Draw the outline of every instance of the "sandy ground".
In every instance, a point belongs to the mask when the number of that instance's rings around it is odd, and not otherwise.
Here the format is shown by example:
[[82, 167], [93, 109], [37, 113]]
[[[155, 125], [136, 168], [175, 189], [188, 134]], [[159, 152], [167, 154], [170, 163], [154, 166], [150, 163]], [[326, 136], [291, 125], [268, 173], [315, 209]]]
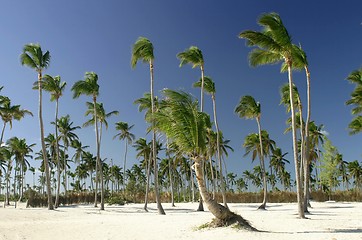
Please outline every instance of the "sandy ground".
[[76, 240], [131, 239], [139, 240], [146, 239], [150, 240], [175, 239], [203, 239], [208, 240], [212, 239], [225, 240], [241, 239], [250, 240], [258, 239], [299, 240], [362, 240], [362, 203], [337, 202], [330, 202], [320, 203], [312, 202], [311, 214], [307, 215], [308, 219], [297, 219], [297, 207], [295, 203], [269, 204], [266, 211], [256, 210], [259, 204], [228, 204], [231, 210], [240, 214], [251, 222], [253, 226], [265, 232], [252, 232], [229, 227], [214, 229], [204, 228], [200, 230], [201, 225], [210, 221], [213, 217], [208, 211], [196, 213], [197, 203], [179, 203], [173, 208], [168, 204], [163, 204], [166, 215], [157, 215], [156, 204], [149, 204], [149, 213], [143, 212], [143, 204], [130, 204], [123, 206], [107, 206], [105, 211], [101, 211], [91, 206], [73, 206], [61, 207], [54, 211], [38, 208], [25, 208], [21, 206], [15, 209], [14, 207], [0, 208], [0, 240], [28, 239]]

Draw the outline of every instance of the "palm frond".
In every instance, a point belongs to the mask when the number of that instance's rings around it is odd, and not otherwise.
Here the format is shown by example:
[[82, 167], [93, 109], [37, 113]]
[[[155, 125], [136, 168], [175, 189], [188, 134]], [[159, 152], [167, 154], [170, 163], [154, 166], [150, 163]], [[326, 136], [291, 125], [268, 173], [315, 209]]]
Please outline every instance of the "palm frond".
[[153, 45], [150, 41], [150, 40], [144, 37], [139, 37], [133, 46], [132, 51], [131, 64], [132, 68], [135, 68], [137, 64], [138, 60], [142, 60], [144, 62], [148, 63], [154, 59], [153, 50]]

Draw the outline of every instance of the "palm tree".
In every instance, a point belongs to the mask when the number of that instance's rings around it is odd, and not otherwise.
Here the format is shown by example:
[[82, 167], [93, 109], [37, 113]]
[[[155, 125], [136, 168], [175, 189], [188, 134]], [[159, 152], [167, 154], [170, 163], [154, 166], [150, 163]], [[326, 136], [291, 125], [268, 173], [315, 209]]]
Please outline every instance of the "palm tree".
[[217, 203], [208, 192], [205, 183], [202, 167], [203, 163], [206, 159], [205, 157], [207, 142], [207, 128], [211, 127], [210, 119], [208, 115], [202, 112], [198, 111], [198, 102], [193, 99], [190, 95], [184, 92], [176, 92], [165, 88], [162, 92], [165, 97], [164, 104], [160, 111], [155, 114], [155, 118], [157, 122], [156, 126], [170, 139], [178, 146], [180, 151], [194, 161], [193, 167], [196, 173], [196, 177], [200, 192], [202, 198], [208, 208], [213, 215], [224, 224], [230, 224], [230, 222], [237, 222], [247, 228], [253, 229], [246, 220], [245, 220], [240, 216], [233, 213], [227, 208]]
[[216, 144], [217, 144], [216, 148], [217, 156], [219, 167], [219, 175], [221, 183], [221, 190], [223, 198], [223, 203], [226, 208], [227, 206], [227, 202], [225, 192], [225, 184], [222, 171], [221, 155], [220, 142], [220, 132], [218, 123], [217, 119], [216, 106], [216, 89], [215, 84], [210, 77], [206, 76], [205, 75], [204, 79], [201, 78], [198, 82], [194, 83], [193, 87], [202, 87], [202, 84], [204, 84], [204, 88], [207, 93], [211, 94], [211, 96], [213, 104], [213, 112], [214, 122], [216, 130]]
[[[139, 37], [133, 46], [132, 51], [131, 64], [132, 68], [136, 67], [138, 61], [141, 60], [145, 63], [149, 63], [150, 73], [150, 78], [151, 110], [152, 115], [156, 112], [154, 100], [154, 67], [153, 63], [154, 63], [153, 45], [150, 40], [144, 37]], [[164, 215], [165, 213], [163, 208], [161, 204], [158, 186], [158, 169], [156, 147], [156, 132], [154, 128], [154, 121], [152, 121], [152, 155], [154, 164], [155, 190], [156, 199], [158, 211], [159, 214]]]
[[73, 161], [77, 163], [81, 162], [82, 157], [85, 152], [86, 152], [85, 149], [86, 149], [90, 146], [83, 146], [81, 142], [77, 139], [75, 139], [71, 141], [71, 146], [75, 151], [75, 152], [72, 158], [75, 160]]
[[50, 178], [49, 165], [48, 159], [46, 153], [46, 149], [44, 139], [44, 131], [42, 111], [42, 73], [44, 69], [48, 68], [50, 61], [50, 54], [47, 50], [44, 54], [39, 44], [26, 44], [23, 49], [23, 52], [20, 57], [22, 66], [23, 64], [35, 70], [38, 74], [38, 81], [39, 103], [39, 113], [38, 111], [39, 119], [41, 139], [41, 142], [43, 157], [45, 165], [45, 172], [47, 189], [48, 203], [48, 210], [53, 210], [54, 208], [52, 199]]
[[351, 72], [347, 78], [351, 83], [356, 84], [355, 88], [351, 94], [351, 99], [346, 102], [347, 105], [351, 105], [355, 107], [351, 110], [353, 115], [358, 115], [352, 121], [349, 125], [350, 133], [352, 135], [356, 134], [362, 131], [362, 116], [357, 114], [359, 114], [362, 112], [362, 67], [358, 70], [354, 70], [356, 71]]
[[15, 120], [20, 120], [28, 114], [32, 116], [34, 115], [28, 110], [19, 108], [22, 106], [18, 105], [11, 105], [11, 102], [9, 98], [8, 100], [3, 102], [0, 106], [0, 116], [3, 122], [3, 126], [1, 134], [0, 143], [1, 144], [2, 143], [5, 130], [7, 124], [8, 122], [10, 126], [10, 130], [12, 127], [12, 122], [15, 118]]
[[[125, 176], [126, 166], [127, 156], [128, 144], [133, 144], [131, 143], [135, 140], [135, 136], [134, 134], [130, 132], [134, 125], [129, 126], [127, 122], [123, 122], [121, 121], [116, 123], [116, 130], [120, 132], [113, 137], [114, 140], [117, 136], [119, 139], [120, 140], [124, 140], [125, 142], [125, 148], [124, 161], [123, 172], [123, 176]], [[124, 179], [123, 186], [125, 191], [125, 189], [126, 179]]]
[[6, 187], [4, 201], [4, 206], [9, 205], [10, 205], [10, 177], [12, 169], [12, 154], [8, 146], [0, 146], [0, 157], [6, 166], [6, 169], [4, 169], [5, 173], [4, 179], [5, 181], [5, 189]]
[[302, 187], [299, 169], [297, 139], [295, 122], [294, 95], [292, 90], [293, 82], [292, 74], [293, 60], [293, 55], [294, 49], [291, 38], [280, 17], [277, 13], [267, 13], [269, 14], [264, 14], [259, 18], [258, 23], [264, 28], [259, 33], [258, 31], [246, 30], [239, 34], [239, 38], [243, 38], [247, 40], [247, 46], [256, 46], [259, 48], [254, 48], [249, 55], [249, 61], [252, 66], [255, 66], [269, 64], [273, 64], [284, 61], [287, 66], [290, 91], [290, 96], [292, 124], [293, 148], [293, 155], [295, 164], [295, 168], [297, 188], [298, 214], [300, 218], [305, 218], [303, 204]]
[[15, 176], [14, 179], [19, 178], [20, 182], [19, 189], [19, 200], [17, 201], [21, 201], [23, 196], [24, 181], [25, 177], [25, 172], [30, 165], [28, 161], [26, 160], [27, 156], [32, 158], [32, 156], [28, 154], [34, 151], [32, 149], [35, 145], [36, 144], [32, 144], [28, 145], [25, 139], [20, 139], [16, 137], [11, 137], [7, 142], [8, 145], [11, 152], [15, 159], [16, 163], [16, 164], [19, 168], [19, 176], [17, 177], [15, 172]]
[[[96, 105], [97, 101], [97, 97], [99, 94], [98, 75], [93, 72], [86, 72], [85, 75], [84, 80], [77, 81], [72, 88], [73, 94], [73, 98], [77, 98], [81, 95], [93, 96], [92, 97], [94, 109], [94, 116], [95, 122], [94, 120], [96, 139], [97, 156], [96, 154], [98, 170], [97, 175], [99, 172], [99, 177], [101, 184], [101, 205], [100, 209], [104, 211], [104, 184], [102, 167], [102, 163], [100, 157], [100, 141], [98, 125], [97, 112]], [[95, 197], [95, 206], [97, 206], [97, 201]], [[98, 193], [95, 191], [95, 195]]]
[[73, 124], [74, 123], [70, 121], [70, 117], [71, 116], [67, 115], [60, 118], [57, 123], [60, 134], [59, 138], [62, 139], [64, 149], [63, 150], [64, 171], [64, 188], [65, 194], [66, 196], [67, 188], [67, 179], [66, 175], [67, 171], [67, 163], [66, 154], [68, 150], [68, 148], [73, 140], [78, 139], [78, 136], [73, 132], [81, 127], [77, 126], [72, 126]]
[[[63, 94], [66, 84], [66, 82], [61, 82], [61, 78], [62, 77], [58, 76], [53, 77], [47, 74], [43, 76], [42, 83], [43, 89], [51, 94], [51, 96], [50, 100], [56, 102], [55, 111], [55, 123], [59, 122], [58, 121], [59, 103], [59, 99]], [[56, 194], [55, 207], [57, 208], [59, 204], [60, 180], [60, 166], [59, 153], [58, 132], [58, 126], [59, 125], [55, 124], [55, 128], [56, 150], [56, 158], [58, 173], [57, 171], [58, 181], [58, 186]], [[35, 84], [33, 88], [37, 89], [38, 86]]]
[[[262, 131], [260, 122], [261, 116], [261, 107], [260, 103], [255, 101], [255, 100], [252, 96], [246, 95], [248, 96], [243, 96], [240, 100], [234, 111], [241, 118], [251, 119], [255, 119], [257, 123], [258, 129], [259, 142], [259, 146], [262, 146]], [[260, 205], [258, 209], [262, 209], [265, 210], [267, 199], [267, 185], [266, 172], [264, 160], [264, 155], [263, 151], [260, 151], [259, 154], [260, 160], [260, 164], [262, 172], [264, 191], [264, 196], [262, 204]]]
[[361, 188], [362, 176], [362, 167], [356, 159], [355, 161], [353, 161], [348, 164], [348, 168], [350, 176], [353, 177], [356, 189], [358, 192]]
[[201, 85], [200, 83], [201, 91], [201, 96], [200, 100], [201, 102], [200, 107], [200, 111], [203, 112], [204, 98], [203, 100], [204, 84], [205, 79], [204, 76], [204, 61], [202, 52], [199, 48], [195, 46], [192, 46], [188, 49], [187, 49], [183, 52], [178, 53], [176, 57], [180, 59], [180, 67], [181, 67], [186, 64], [191, 64], [193, 69], [194, 68], [199, 67], [201, 71]]
[[291, 163], [285, 157], [288, 153], [289, 152], [283, 153], [282, 154], [282, 150], [280, 148], [276, 148], [272, 151], [272, 155], [270, 161], [270, 168], [275, 170], [276, 175], [280, 178], [285, 169], [285, 163]]

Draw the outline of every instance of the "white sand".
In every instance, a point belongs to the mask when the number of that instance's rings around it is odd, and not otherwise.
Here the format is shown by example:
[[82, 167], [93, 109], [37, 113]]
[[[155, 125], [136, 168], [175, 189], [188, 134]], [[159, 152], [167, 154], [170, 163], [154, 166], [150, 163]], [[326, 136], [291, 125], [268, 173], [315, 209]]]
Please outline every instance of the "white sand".
[[149, 204], [149, 213], [143, 212], [143, 204], [131, 204], [123, 206], [107, 206], [105, 211], [100, 211], [90, 206], [81, 206], [61, 207], [54, 211], [39, 208], [9, 207], [0, 209], [0, 240], [28, 239], [76, 240], [131, 239], [166, 240], [177, 239], [203, 239], [208, 240], [213, 239], [224, 240], [243, 239], [248, 240], [261, 239], [266, 240], [271, 239], [316, 240], [362, 240], [362, 203], [337, 203], [333, 202], [319, 203], [313, 202], [311, 212], [307, 219], [297, 219], [296, 204], [268, 204], [268, 211], [255, 210], [259, 204], [229, 204], [230, 209], [248, 219], [256, 228], [267, 232], [251, 232], [230, 227], [225, 228], [196, 230], [199, 226], [210, 221], [213, 217], [208, 211], [196, 213], [197, 203], [178, 203], [174, 209], [168, 204], [162, 204], [166, 212], [166, 216], [158, 215], [155, 204]]

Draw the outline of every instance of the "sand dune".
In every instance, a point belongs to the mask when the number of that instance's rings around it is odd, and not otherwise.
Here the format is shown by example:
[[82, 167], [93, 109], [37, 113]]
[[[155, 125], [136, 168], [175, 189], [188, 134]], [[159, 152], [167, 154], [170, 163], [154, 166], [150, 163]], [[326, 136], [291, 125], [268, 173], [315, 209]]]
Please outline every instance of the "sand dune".
[[162, 204], [166, 212], [165, 216], [157, 215], [156, 204], [149, 204], [149, 213], [144, 212], [142, 204], [130, 204], [123, 206], [107, 206], [105, 212], [88, 205], [61, 207], [54, 211], [37, 208], [26, 208], [22, 205], [17, 208], [9, 207], [0, 209], [0, 240], [29, 239], [49, 239], [53, 240], [78, 239], [96, 240], [111, 239], [146, 239], [151, 240], [156, 239], [160, 240], [165, 239], [222, 239], [233, 240], [276, 239], [280, 240], [287, 239], [300, 240], [304, 239], [333, 240], [362, 240], [362, 203], [337, 202], [326, 202], [322, 203], [312, 202], [311, 214], [307, 215], [308, 219], [298, 219], [296, 214], [297, 208], [295, 203], [269, 204], [267, 211], [256, 210], [259, 204], [228, 204], [231, 210], [240, 214], [247, 219], [257, 228], [264, 232], [251, 232], [230, 227], [214, 229], [204, 228], [200, 230], [201, 225], [210, 221], [213, 217], [208, 211], [196, 213], [197, 203], [178, 203], [173, 209], [168, 203]]

